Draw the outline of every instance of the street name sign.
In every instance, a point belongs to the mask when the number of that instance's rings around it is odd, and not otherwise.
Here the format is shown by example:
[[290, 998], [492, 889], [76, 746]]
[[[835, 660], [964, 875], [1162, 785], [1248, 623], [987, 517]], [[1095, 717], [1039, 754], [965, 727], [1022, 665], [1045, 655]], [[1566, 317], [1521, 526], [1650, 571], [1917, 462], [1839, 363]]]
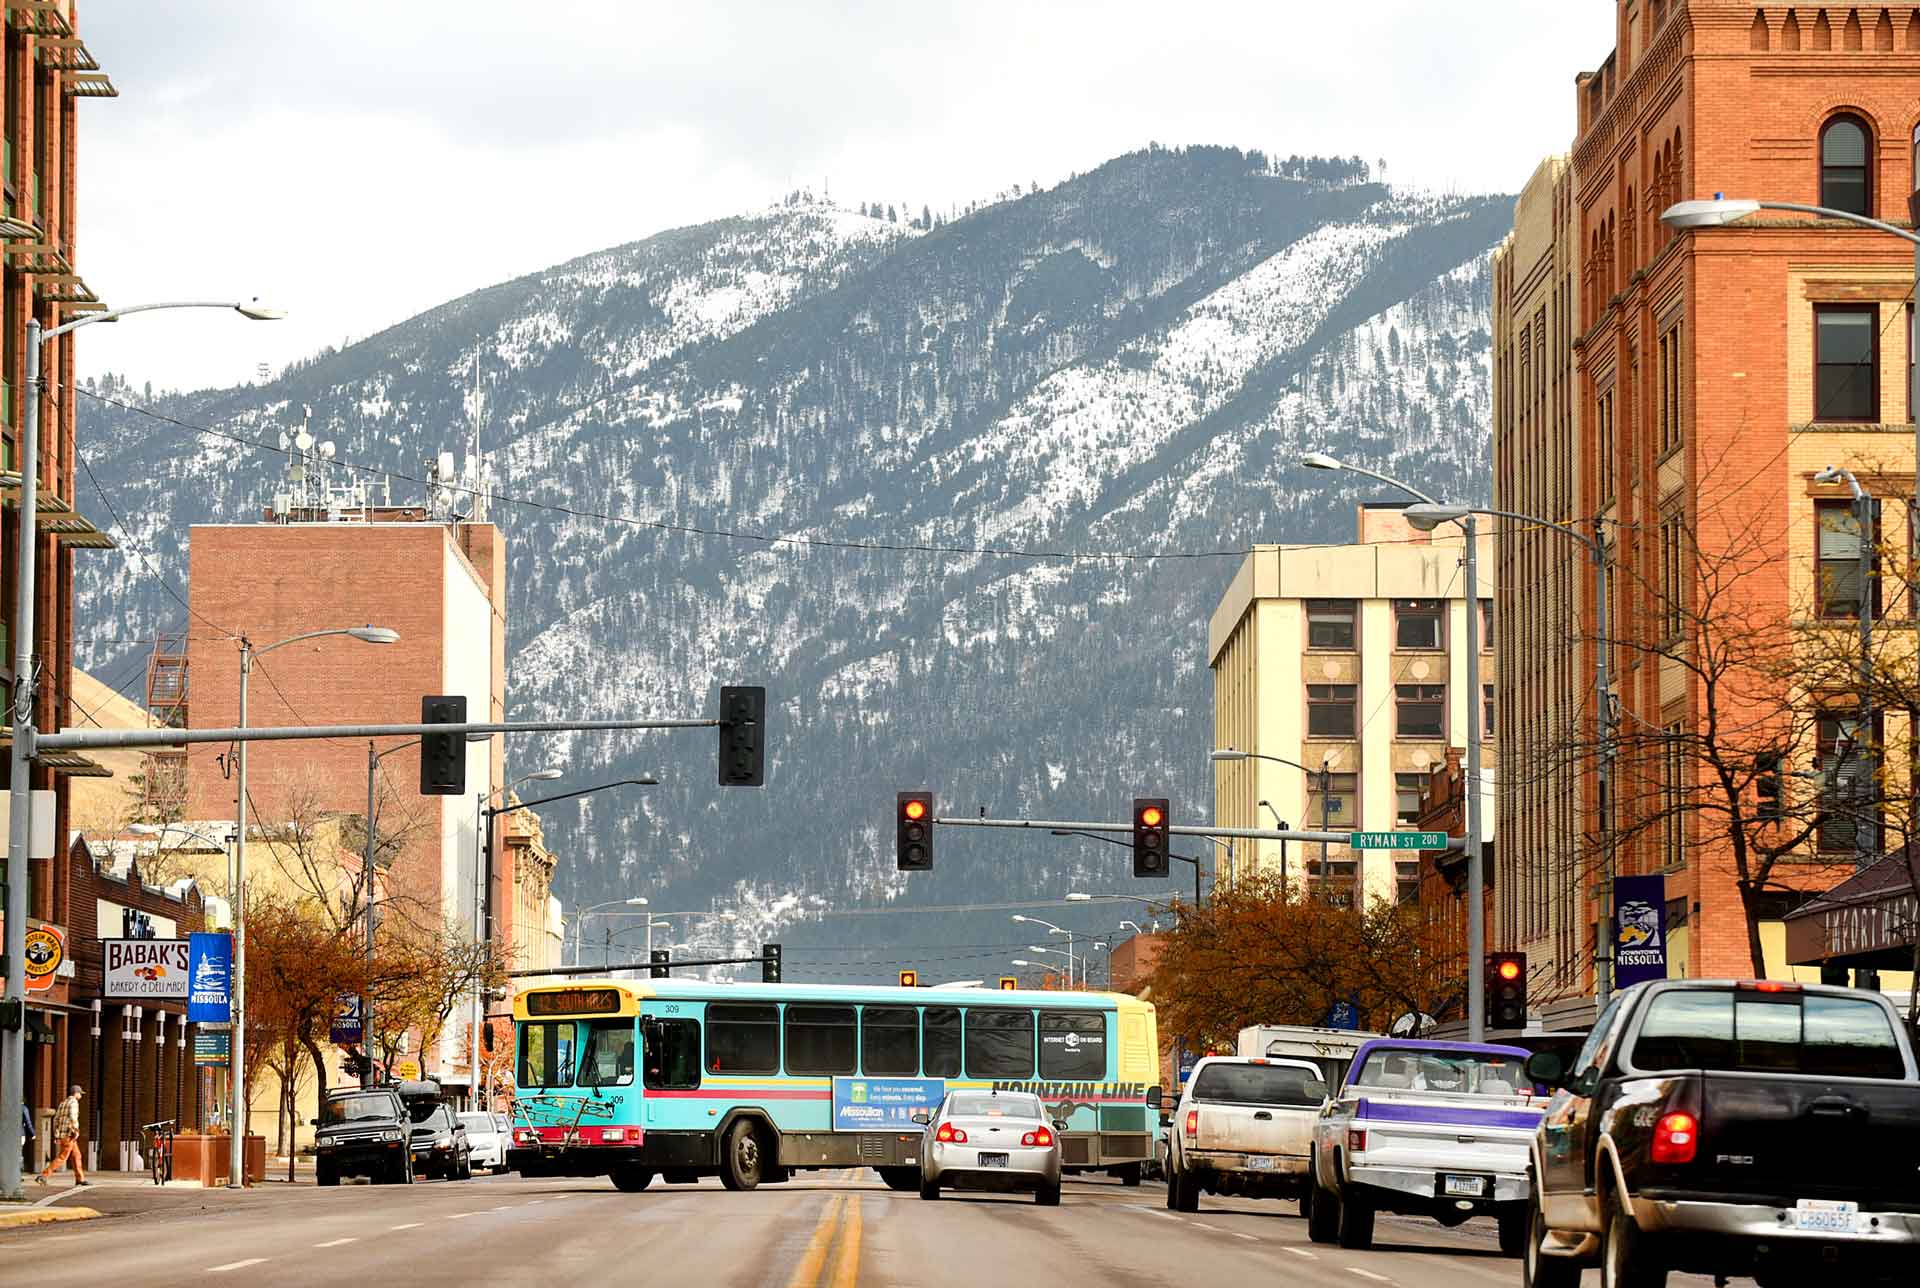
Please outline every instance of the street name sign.
[[1446, 849], [1448, 840], [1445, 832], [1413, 832], [1397, 831], [1393, 832], [1351, 832], [1349, 844], [1355, 850], [1417, 850]]

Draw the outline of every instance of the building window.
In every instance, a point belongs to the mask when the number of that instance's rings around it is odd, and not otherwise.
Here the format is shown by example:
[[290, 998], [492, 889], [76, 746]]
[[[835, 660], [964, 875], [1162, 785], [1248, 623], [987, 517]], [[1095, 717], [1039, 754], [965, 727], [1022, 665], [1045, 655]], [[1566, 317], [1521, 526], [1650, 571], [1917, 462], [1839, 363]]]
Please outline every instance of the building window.
[[1879, 414], [1877, 305], [1819, 305], [1815, 307], [1815, 401], [1812, 418], [1816, 421], [1877, 421]]
[[1670, 868], [1682, 866], [1685, 856], [1685, 815], [1686, 811], [1685, 772], [1685, 736], [1682, 724], [1675, 723], [1667, 727], [1663, 751], [1663, 767], [1662, 784], [1664, 800], [1663, 839], [1663, 864]]
[[1420, 878], [1419, 861], [1398, 860], [1395, 864], [1396, 886], [1396, 903], [1410, 905], [1419, 903]]
[[1859, 519], [1852, 503], [1844, 501], [1816, 501], [1816, 582], [1819, 616], [1823, 618], [1859, 618], [1863, 585], [1861, 562], [1862, 542]]
[[1320, 684], [1307, 686], [1308, 737], [1350, 739], [1355, 736], [1356, 722], [1357, 685]]
[[1822, 131], [1820, 142], [1821, 176], [1819, 205], [1863, 216], [1871, 214], [1870, 132], [1858, 117], [1843, 114], [1830, 120]]
[[1659, 531], [1659, 575], [1661, 642], [1668, 643], [1679, 640], [1683, 630], [1684, 588], [1682, 576], [1684, 537], [1680, 515], [1669, 515], [1662, 518]]
[[1657, 433], [1657, 454], [1663, 456], [1677, 448], [1681, 441], [1681, 386], [1680, 327], [1677, 323], [1660, 337], [1658, 348]]
[[1488, 684], [1483, 686], [1482, 702], [1483, 720], [1483, 736], [1489, 738], [1495, 737], [1495, 686]]
[[1822, 774], [1818, 847], [1822, 853], [1849, 852], [1855, 849], [1859, 818], [1865, 804], [1863, 788], [1871, 776], [1870, 749], [1860, 745], [1859, 732], [1862, 726], [1856, 716], [1824, 715], [1818, 720], [1817, 735], [1819, 763]]
[[1400, 772], [1395, 774], [1396, 798], [1396, 819], [1398, 823], [1412, 825], [1417, 823], [1421, 814], [1423, 794], [1429, 775], [1419, 772]]
[[1481, 619], [1480, 624], [1480, 646], [1483, 651], [1492, 652], [1495, 647], [1495, 617], [1494, 602], [1490, 599], [1482, 599], [1478, 601]]
[[1613, 412], [1613, 395], [1610, 389], [1598, 398], [1596, 408], [1596, 437], [1598, 450], [1599, 494], [1602, 502], [1610, 501], [1614, 495], [1617, 469]]
[[1429, 684], [1400, 684], [1395, 686], [1396, 712], [1396, 736], [1402, 738], [1443, 738], [1445, 734], [1445, 686]]
[[1397, 600], [1395, 604], [1396, 626], [1396, 648], [1403, 650], [1440, 650], [1444, 645], [1443, 602], [1434, 600]]
[[1352, 600], [1307, 600], [1308, 648], [1352, 651], [1356, 644], [1355, 616], [1356, 602]]
[[1316, 826], [1324, 821], [1326, 830], [1348, 830], [1358, 826], [1357, 775], [1352, 773], [1334, 773], [1327, 776], [1328, 788], [1323, 802], [1320, 790], [1321, 774], [1316, 772], [1308, 776], [1309, 788], [1307, 802], [1310, 815]]

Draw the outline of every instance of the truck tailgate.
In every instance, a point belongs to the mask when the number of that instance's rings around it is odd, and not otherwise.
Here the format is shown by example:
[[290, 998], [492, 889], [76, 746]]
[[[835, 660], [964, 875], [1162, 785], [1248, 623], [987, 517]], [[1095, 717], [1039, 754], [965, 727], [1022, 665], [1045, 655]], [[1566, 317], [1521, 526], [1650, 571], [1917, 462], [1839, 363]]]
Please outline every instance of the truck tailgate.
[[1699, 1188], [1790, 1202], [1802, 1198], [1852, 1200], [1869, 1210], [1890, 1205], [1920, 1208], [1920, 1089], [1911, 1082], [1884, 1079], [1797, 1077], [1712, 1072], [1688, 1075], [1700, 1081], [1700, 1142], [1694, 1163], [1672, 1169], [1671, 1178], [1689, 1190]]
[[1365, 1161], [1369, 1165], [1440, 1171], [1456, 1170], [1519, 1173], [1527, 1169], [1530, 1143], [1542, 1115], [1541, 1102], [1526, 1097], [1454, 1096], [1440, 1097], [1427, 1093], [1371, 1092], [1358, 1103], [1351, 1127], [1366, 1130]]
[[1313, 1123], [1319, 1114], [1316, 1109], [1207, 1103], [1192, 1108], [1198, 1119], [1193, 1148], [1202, 1151], [1224, 1151], [1304, 1157], [1308, 1155]]

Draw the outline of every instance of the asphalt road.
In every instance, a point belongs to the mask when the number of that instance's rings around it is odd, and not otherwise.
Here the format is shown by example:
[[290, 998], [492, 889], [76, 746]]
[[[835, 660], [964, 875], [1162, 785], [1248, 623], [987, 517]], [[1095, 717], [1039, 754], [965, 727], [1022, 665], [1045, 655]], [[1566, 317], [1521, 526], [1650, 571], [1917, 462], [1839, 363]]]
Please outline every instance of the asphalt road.
[[[80, 1198], [110, 1214], [98, 1220], [0, 1233], [0, 1281], [164, 1285], [276, 1284], [309, 1285], [567, 1285], [669, 1281], [746, 1288], [846, 1288], [854, 1284], [912, 1286], [1053, 1283], [1111, 1288], [1268, 1281], [1311, 1288], [1401, 1285], [1414, 1288], [1519, 1284], [1518, 1262], [1498, 1256], [1490, 1226], [1444, 1230], [1429, 1222], [1380, 1217], [1374, 1251], [1352, 1252], [1310, 1244], [1295, 1204], [1202, 1198], [1198, 1214], [1168, 1213], [1161, 1187], [1068, 1180], [1060, 1208], [1042, 1209], [1024, 1197], [945, 1195], [935, 1203], [885, 1189], [870, 1171], [815, 1173], [745, 1194], [728, 1193], [712, 1181], [624, 1195], [603, 1180], [523, 1180], [515, 1176], [398, 1188], [284, 1186], [246, 1193], [103, 1191]], [[1673, 1285], [1705, 1285], [1709, 1280], [1674, 1275]]]

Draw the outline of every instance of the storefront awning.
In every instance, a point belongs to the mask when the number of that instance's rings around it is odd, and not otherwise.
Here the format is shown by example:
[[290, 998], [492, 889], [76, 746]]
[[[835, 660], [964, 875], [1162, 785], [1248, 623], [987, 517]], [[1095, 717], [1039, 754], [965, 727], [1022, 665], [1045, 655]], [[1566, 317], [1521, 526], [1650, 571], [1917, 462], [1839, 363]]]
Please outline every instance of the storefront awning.
[[1920, 871], [1920, 847], [1910, 847], [1902, 852], [1888, 855], [1785, 916], [1787, 960], [1791, 965], [1845, 967], [1855, 969], [1911, 969], [1916, 933], [1920, 926], [1920, 898], [1915, 895], [1916, 873]]

